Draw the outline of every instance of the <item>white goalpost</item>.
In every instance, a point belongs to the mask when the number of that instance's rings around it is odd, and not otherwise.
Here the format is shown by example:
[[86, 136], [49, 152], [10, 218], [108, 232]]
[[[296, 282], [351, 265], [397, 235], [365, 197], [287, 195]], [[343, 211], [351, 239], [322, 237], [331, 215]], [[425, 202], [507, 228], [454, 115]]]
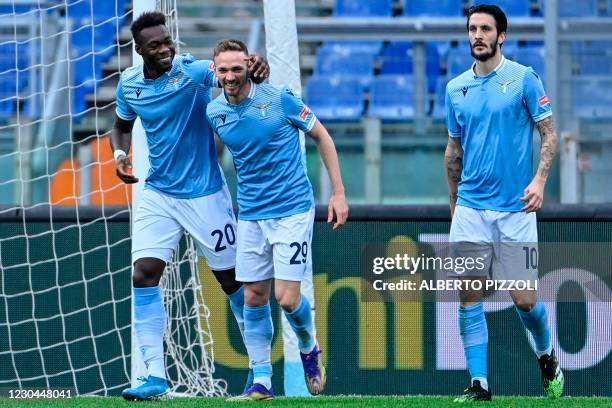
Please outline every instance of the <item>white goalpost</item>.
[[[266, 36], [266, 52], [270, 67], [270, 74], [269, 83], [276, 85], [287, 85], [301, 96], [302, 92], [300, 74], [299, 51], [298, 43], [294, 0], [264, 0], [264, 24]], [[297, 337], [283, 314], [282, 323], [284, 362], [284, 390], [286, 396], [310, 396], [306, 387], [303, 369], [299, 353]], [[307, 297], [311, 305], [315, 306], [312, 270], [312, 263], [302, 283], [302, 295]], [[302, 158], [305, 166], [305, 135], [300, 131], [300, 140], [302, 151]]]
[[[115, 105], [114, 92], [121, 70], [125, 68], [133, 45], [129, 35], [129, 22], [143, 11], [157, 9], [167, 14], [170, 31], [178, 39], [178, 20], [175, 0], [107, 0], [0, 0], [0, 388], [68, 388], [78, 395], [118, 395], [139, 374], [139, 354], [131, 332], [131, 314], [130, 215], [139, 198], [139, 188], [126, 187], [114, 174], [114, 161], [108, 142]], [[168, 376], [176, 393], [207, 396], [224, 395], [226, 382], [214, 378], [214, 358], [208, 317], [210, 313], [203, 299], [197, 272], [197, 257], [191, 240], [187, 236], [166, 271], [162, 283], [167, 310], [166, 357]], [[138, 123], [134, 131], [133, 151], [136, 174], [143, 180], [147, 170], [146, 142]]]

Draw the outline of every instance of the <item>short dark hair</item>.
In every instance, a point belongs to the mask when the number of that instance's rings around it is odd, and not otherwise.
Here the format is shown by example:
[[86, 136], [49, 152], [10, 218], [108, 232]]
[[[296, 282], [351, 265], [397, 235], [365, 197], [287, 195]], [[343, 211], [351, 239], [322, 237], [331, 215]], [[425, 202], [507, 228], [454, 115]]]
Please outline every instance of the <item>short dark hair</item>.
[[248, 50], [246, 44], [239, 40], [232, 39], [222, 40], [222, 41], [218, 42], [214, 49], [213, 54], [213, 58], [220, 54], [221, 52], [232, 51], [244, 52], [245, 55], [249, 56]]
[[469, 21], [472, 14], [479, 13], [483, 13], [491, 15], [496, 21], [496, 26], [498, 34], [507, 31], [507, 18], [505, 14], [501, 8], [497, 5], [485, 4], [481, 4], [470, 7], [467, 13], [467, 20], [466, 27], [469, 32]]
[[166, 24], [166, 18], [164, 14], [158, 11], [148, 11], [141, 14], [132, 24], [130, 29], [133, 37], [136, 42], [140, 44], [140, 32], [146, 28], [153, 27]]

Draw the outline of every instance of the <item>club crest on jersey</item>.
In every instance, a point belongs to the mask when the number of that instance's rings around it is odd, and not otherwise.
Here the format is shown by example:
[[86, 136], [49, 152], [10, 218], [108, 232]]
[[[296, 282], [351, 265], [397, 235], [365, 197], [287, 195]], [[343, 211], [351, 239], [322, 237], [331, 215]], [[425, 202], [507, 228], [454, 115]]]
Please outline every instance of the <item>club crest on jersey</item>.
[[267, 115], [267, 107], [272, 103], [270, 102], [267, 103], [259, 104], [254, 105], [255, 108], [259, 109], [260, 113], [260, 114], [262, 117], [266, 117]]
[[501, 85], [502, 93], [506, 93], [509, 85], [514, 82], [516, 81], [514, 80], [505, 80], [501, 81], [497, 81], [497, 83]]
[[183, 76], [183, 74], [182, 73], [178, 73], [175, 77], [169, 79], [169, 83], [175, 87], [176, 88], [180, 82]]

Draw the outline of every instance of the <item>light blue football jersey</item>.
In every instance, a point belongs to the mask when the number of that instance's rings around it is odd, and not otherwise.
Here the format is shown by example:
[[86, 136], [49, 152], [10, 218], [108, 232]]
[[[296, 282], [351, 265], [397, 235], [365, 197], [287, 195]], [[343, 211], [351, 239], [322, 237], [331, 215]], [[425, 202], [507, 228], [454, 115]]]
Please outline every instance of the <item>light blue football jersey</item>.
[[171, 70], [154, 80], [144, 78], [143, 65], [130, 67], [122, 73], [117, 89], [117, 99], [116, 114], [124, 120], [131, 120], [140, 117], [146, 136], [148, 146], [150, 167], [144, 186], [176, 198], [192, 198], [213, 194], [222, 188], [223, 180], [219, 168], [213, 134], [206, 117], [206, 105], [211, 101], [211, 87], [218, 87], [218, 81], [211, 61], [197, 60], [190, 54], [175, 55]]
[[250, 94], [238, 105], [230, 104], [223, 93], [210, 103], [207, 108], [207, 115], [213, 129], [232, 153], [238, 181], [238, 190], [239, 218], [243, 220], [258, 220], [284, 217], [308, 211], [314, 204], [312, 187], [307, 176], [305, 161], [301, 150], [298, 129], [309, 132], [315, 124], [316, 118], [306, 105], [286, 87], [277, 87], [267, 84], [255, 84], [251, 82]]
[[446, 89], [446, 105], [448, 130], [451, 137], [460, 139], [464, 151], [463, 170], [459, 186], [457, 204], [477, 209], [515, 212], [520, 211], [524, 204], [520, 199], [534, 175], [532, 153], [532, 137], [535, 123], [552, 115], [551, 106], [540, 79], [531, 67], [526, 67], [503, 57], [500, 63], [488, 76], [478, 77], [472, 68], [449, 82]]

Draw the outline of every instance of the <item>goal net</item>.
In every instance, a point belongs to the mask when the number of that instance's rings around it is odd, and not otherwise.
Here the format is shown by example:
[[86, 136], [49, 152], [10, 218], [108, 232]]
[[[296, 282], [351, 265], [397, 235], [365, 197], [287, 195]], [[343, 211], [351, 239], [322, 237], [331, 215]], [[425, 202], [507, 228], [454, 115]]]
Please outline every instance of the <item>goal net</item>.
[[[130, 223], [132, 190], [116, 178], [108, 138], [114, 117], [114, 94], [121, 70], [132, 64], [132, 43], [128, 28], [132, 18], [131, 2], [124, 0], [0, 0], [0, 388], [72, 388], [76, 394], [116, 395], [130, 385], [136, 360], [131, 333], [131, 292]], [[226, 387], [225, 381], [214, 379], [212, 339], [208, 322], [209, 311], [202, 298], [197, 271], [197, 258], [192, 241], [186, 235], [162, 279], [167, 310], [166, 355], [168, 374], [176, 392], [194, 395], [223, 395]], [[176, 1], [158, 1], [156, 6], [168, 16], [171, 33], [177, 34]]]

